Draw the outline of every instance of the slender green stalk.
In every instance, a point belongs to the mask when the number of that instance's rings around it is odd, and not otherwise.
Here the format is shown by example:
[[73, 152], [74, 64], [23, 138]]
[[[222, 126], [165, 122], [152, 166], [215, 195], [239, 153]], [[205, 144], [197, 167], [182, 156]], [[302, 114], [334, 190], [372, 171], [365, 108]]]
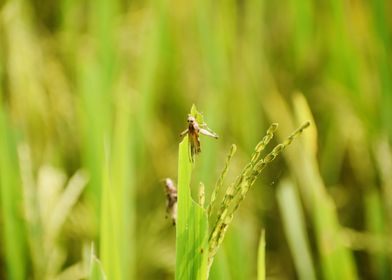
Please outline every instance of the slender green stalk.
[[229, 166], [230, 162], [236, 151], [236, 145], [232, 144], [230, 151], [226, 159], [224, 167], [215, 186], [211, 195], [210, 202], [207, 209], [207, 213], [210, 218], [211, 212], [212, 212], [215, 205], [216, 197], [218, 195], [219, 195], [220, 190], [222, 187], [224, 179], [228, 171]]

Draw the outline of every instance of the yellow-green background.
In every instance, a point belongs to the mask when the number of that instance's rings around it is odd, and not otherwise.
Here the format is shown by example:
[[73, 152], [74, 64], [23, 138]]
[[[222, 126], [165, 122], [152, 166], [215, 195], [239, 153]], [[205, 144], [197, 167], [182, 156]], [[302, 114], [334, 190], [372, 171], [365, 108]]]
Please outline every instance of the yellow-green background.
[[[298, 0], [276, 1], [254, 0], [127, 1], [47, 0], [1, 0], [0, 8], [0, 279], [77, 279], [85, 274], [92, 240], [98, 257], [109, 279], [173, 279], [175, 248], [174, 229], [165, 217], [165, 198], [162, 179], [169, 177], [176, 179], [179, 134], [186, 126], [186, 117], [193, 102], [202, 111], [209, 126], [220, 136], [220, 140], [202, 138], [202, 154], [198, 157], [193, 175], [194, 186], [203, 181], [209, 194], [232, 142], [239, 146], [229, 174], [232, 179], [247, 161], [254, 147], [272, 122], [280, 123], [278, 139], [282, 140], [303, 121], [312, 120], [311, 128], [263, 173], [244, 202], [230, 229], [213, 267], [210, 279], [256, 279], [258, 237], [262, 228], [266, 231], [266, 270], [268, 279], [337, 279], [340, 274], [352, 279], [391, 279], [392, 251], [392, 147], [392, 2], [385, 0]], [[79, 169], [87, 184], [79, 193], [62, 196], [65, 184]], [[52, 226], [59, 216], [65, 221], [55, 231]], [[276, 190], [288, 190], [288, 197]], [[60, 203], [61, 196], [67, 208]]]

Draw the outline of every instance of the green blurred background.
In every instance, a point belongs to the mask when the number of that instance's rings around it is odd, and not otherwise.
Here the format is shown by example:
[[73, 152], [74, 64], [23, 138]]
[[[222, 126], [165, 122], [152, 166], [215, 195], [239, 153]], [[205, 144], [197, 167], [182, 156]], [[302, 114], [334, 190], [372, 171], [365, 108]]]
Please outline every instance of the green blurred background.
[[[222, 166], [231, 143], [237, 144], [238, 150], [229, 173], [229, 179], [236, 176], [271, 122], [280, 123], [278, 141], [282, 141], [293, 129], [306, 120], [312, 121], [311, 128], [264, 172], [241, 207], [215, 261], [210, 279], [255, 279], [258, 238], [263, 227], [266, 231], [266, 279], [392, 279], [392, 151], [392, 2], [385, 0], [294, 0], [282, 1], [248, 0], [133, 1], [39, 0], [0, 0], [0, 279], [85, 279], [96, 255], [109, 279], [173, 279], [175, 263], [175, 229], [165, 217], [165, 198], [162, 180], [168, 176], [176, 180], [179, 133], [185, 129], [187, 114], [193, 102], [203, 114], [208, 124], [220, 137], [219, 141], [202, 138], [202, 153], [197, 159], [192, 181], [195, 186], [202, 180], [209, 194]], [[90, 253], [94, 241], [95, 254]]]

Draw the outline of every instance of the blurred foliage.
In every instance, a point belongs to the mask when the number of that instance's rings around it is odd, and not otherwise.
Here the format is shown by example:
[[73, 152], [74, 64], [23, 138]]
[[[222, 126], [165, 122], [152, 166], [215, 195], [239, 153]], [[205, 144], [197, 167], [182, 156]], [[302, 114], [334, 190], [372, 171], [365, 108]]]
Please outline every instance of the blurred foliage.
[[[194, 102], [220, 137], [218, 141], [202, 141], [202, 152], [198, 158], [192, 180], [194, 187], [202, 180], [208, 197], [224, 163], [226, 153], [232, 143], [238, 146], [227, 181], [248, 161], [254, 147], [270, 123], [279, 122], [279, 141], [284, 140], [295, 127], [307, 120], [313, 123], [302, 139], [286, 150], [282, 158], [273, 163], [256, 183], [250, 196], [243, 203], [212, 268], [210, 279], [255, 279], [257, 274], [257, 250], [261, 230], [265, 229], [265, 269], [267, 279], [303, 279], [306, 273], [316, 274], [316, 279], [392, 279], [392, 203], [392, 2], [386, 0], [314, 1], [308, 0], [268, 1], [262, 0], [176, 1], [162, 0], [152, 1], [0, 0], [0, 279], [83, 279], [93, 270], [92, 277], [101, 278], [101, 267], [109, 279], [173, 279], [175, 267], [175, 230], [165, 216], [163, 177], [176, 177], [178, 134], [185, 129], [188, 109]], [[306, 272], [299, 260], [298, 248], [307, 248], [306, 261], [315, 266]], [[97, 252], [91, 255], [92, 242]]]

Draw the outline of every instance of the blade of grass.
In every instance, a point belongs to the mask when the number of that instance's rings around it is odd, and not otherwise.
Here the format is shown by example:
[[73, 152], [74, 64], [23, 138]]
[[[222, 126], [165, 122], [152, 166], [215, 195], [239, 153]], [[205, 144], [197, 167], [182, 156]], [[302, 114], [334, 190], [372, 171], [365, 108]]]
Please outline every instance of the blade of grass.
[[178, 214], [176, 230], [176, 270], [175, 277], [177, 280], [186, 279], [206, 279], [207, 275], [207, 250], [208, 228], [208, 224], [206, 211], [195, 202], [191, 197], [190, 185], [192, 166], [189, 160], [188, 153], [188, 137], [187, 135], [179, 145], [178, 174]]
[[89, 280], [106, 280], [107, 278], [104, 271], [102, 264], [95, 254], [94, 250], [94, 246], [92, 244], [89, 258]]
[[23, 211], [22, 188], [19, 170], [18, 160], [14, 135], [8, 125], [7, 117], [5, 115], [0, 104], [0, 167], [0, 208], [3, 225], [1, 230], [3, 238], [2, 245], [4, 251], [7, 279], [27, 279], [27, 258], [26, 254], [27, 248], [26, 244], [25, 225], [22, 215]]
[[310, 248], [306, 232], [304, 218], [301, 207], [300, 200], [293, 185], [290, 181], [286, 180], [279, 185], [277, 196], [279, 207], [282, 214], [284, 229], [293, 257], [294, 263], [298, 273], [299, 279], [316, 279], [316, 275], [314, 269], [314, 264], [312, 260]]
[[289, 5], [292, 13], [293, 13], [293, 40], [295, 61], [296, 65], [296, 69], [300, 68], [307, 64], [314, 54], [315, 53], [314, 42], [311, 40], [314, 38], [313, 34], [315, 25], [313, 15], [313, 2], [309, 0], [302, 0], [300, 1], [290, 1]]
[[[392, 169], [392, 150], [390, 145], [386, 136], [381, 139], [375, 148], [375, 152], [376, 161], [379, 171], [381, 182], [381, 194], [385, 210], [387, 233], [390, 235], [392, 231], [392, 173], [390, 172]], [[392, 258], [389, 256], [389, 267], [392, 268]]]
[[260, 236], [258, 248], [257, 265], [257, 279], [260, 280], [265, 280], [266, 276], [265, 259], [265, 244], [266, 246], [265, 239], [265, 230], [262, 230]]
[[[365, 218], [366, 224], [368, 231], [376, 236], [386, 236], [386, 227], [387, 227], [384, 209], [383, 208], [382, 200], [379, 193], [375, 189], [371, 189], [373, 190], [368, 191], [365, 197]], [[389, 279], [390, 273], [390, 269], [388, 261], [388, 257], [387, 246], [380, 241], [375, 247], [380, 250], [374, 252], [371, 256], [371, 261], [372, 269], [374, 274], [377, 279]]]
[[[250, 220], [249, 220], [244, 216], [240, 218], [240, 222], [234, 222], [228, 230], [221, 248], [219, 250], [223, 250], [229, 274], [231, 279], [240, 280], [247, 280], [252, 278], [256, 269], [257, 264], [255, 260], [255, 256], [256, 254], [253, 235], [254, 230], [253, 225]], [[214, 257], [214, 264], [216, 260], [216, 257]], [[219, 278], [222, 279], [229, 279], [227, 278]]]
[[[338, 214], [332, 197], [327, 193], [326, 188], [320, 173], [317, 161], [317, 128], [314, 124], [314, 129], [309, 132], [308, 137], [304, 138], [306, 144], [303, 146], [303, 150], [297, 155], [292, 164], [302, 155], [304, 161], [301, 165], [303, 169], [293, 168], [297, 172], [297, 178], [300, 182], [301, 186], [306, 187], [309, 191], [308, 203], [316, 230], [316, 235], [325, 279], [358, 279], [357, 272], [352, 252], [344, 246], [344, 238], [341, 233], [343, 228], [339, 223]], [[314, 120], [308, 104], [304, 96], [300, 94], [295, 94], [294, 99], [295, 115], [298, 120], [304, 118]], [[308, 170], [305, 178], [303, 170]]]
[[109, 279], [132, 279], [133, 271], [133, 231], [134, 211], [133, 207], [132, 182], [131, 146], [132, 146], [130, 134], [131, 129], [131, 119], [129, 106], [130, 102], [125, 95], [119, 95], [117, 98], [116, 114], [112, 147], [110, 154], [107, 155], [104, 173], [102, 202], [101, 227], [101, 245], [100, 256], [101, 260]]
[[373, 18], [375, 34], [378, 50], [377, 54], [378, 66], [378, 76], [380, 80], [381, 88], [381, 106], [380, 115], [382, 124], [388, 133], [389, 139], [392, 139], [392, 125], [390, 120], [392, 119], [392, 111], [389, 106], [392, 102], [392, 81], [391, 74], [392, 70], [390, 62], [391, 56], [391, 52], [392, 38], [390, 30], [388, 30], [388, 26], [390, 27], [388, 10], [390, 10], [390, 4], [388, 8], [389, 1], [381, 0], [370, 1], [370, 5]]
[[85, 64], [81, 66], [78, 73], [79, 79], [81, 96], [80, 105], [80, 121], [82, 128], [82, 155], [85, 166], [89, 173], [90, 180], [86, 190], [86, 193], [89, 201], [92, 205], [94, 210], [94, 215], [93, 219], [95, 227], [99, 228], [100, 202], [102, 186], [102, 174], [104, 155], [104, 140], [107, 129], [106, 125], [109, 116], [107, 105], [110, 104], [105, 98], [96, 82], [99, 78], [96, 65], [91, 62], [90, 58], [85, 58]]
[[84, 64], [78, 64], [78, 76], [81, 95], [81, 121], [83, 128], [83, 152], [84, 160], [90, 174], [90, 182], [87, 189], [87, 194], [94, 207], [95, 219], [95, 223], [99, 229], [102, 185], [102, 172], [104, 164], [104, 149], [110, 131], [111, 109], [112, 102], [111, 95], [113, 88], [116, 66], [116, 58], [114, 44], [114, 24], [117, 1], [104, 1], [100, 0], [95, 4], [95, 9], [91, 9], [91, 13], [88, 18], [93, 36], [93, 44], [88, 44], [83, 48], [79, 58]]
[[211, 268], [209, 272], [209, 276], [208, 279], [211, 280], [218, 280], [225, 279], [230, 280], [232, 279], [229, 266], [228, 253], [225, 249], [226, 248], [222, 247], [217, 254], [214, 259], [214, 263]]
[[[304, 144], [289, 150], [284, 154], [291, 171], [296, 177], [301, 195], [303, 199], [305, 208], [311, 216], [315, 232], [322, 268], [324, 279], [358, 279], [357, 273], [352, 252], [345, 247], [343, 237], [341, 234], [342, 227], [339, 223], [338, 216], [333, 200], [327, 192], [317, 164], [317, 133], [316, 126], [313, 122], [311, 128], [304, 139]], [[267, 93], [269, 100], [268, 105], [264, 107], [270, 119], [278, 120], [282, 124], [282, 132], [290, 131], [294, 125], [292, 120], [295, 119], [285, 100], [277, 91], [271, 93]], [[295, 114], [298, 120], [309, 119], [313, 119], [308, 105], [304, 97], [297, 95], [294, 100]], [[280, 112], [272, 108], [281, 108]], [[281, 134], [278, 134], [279, 139], [283, 139]]]

